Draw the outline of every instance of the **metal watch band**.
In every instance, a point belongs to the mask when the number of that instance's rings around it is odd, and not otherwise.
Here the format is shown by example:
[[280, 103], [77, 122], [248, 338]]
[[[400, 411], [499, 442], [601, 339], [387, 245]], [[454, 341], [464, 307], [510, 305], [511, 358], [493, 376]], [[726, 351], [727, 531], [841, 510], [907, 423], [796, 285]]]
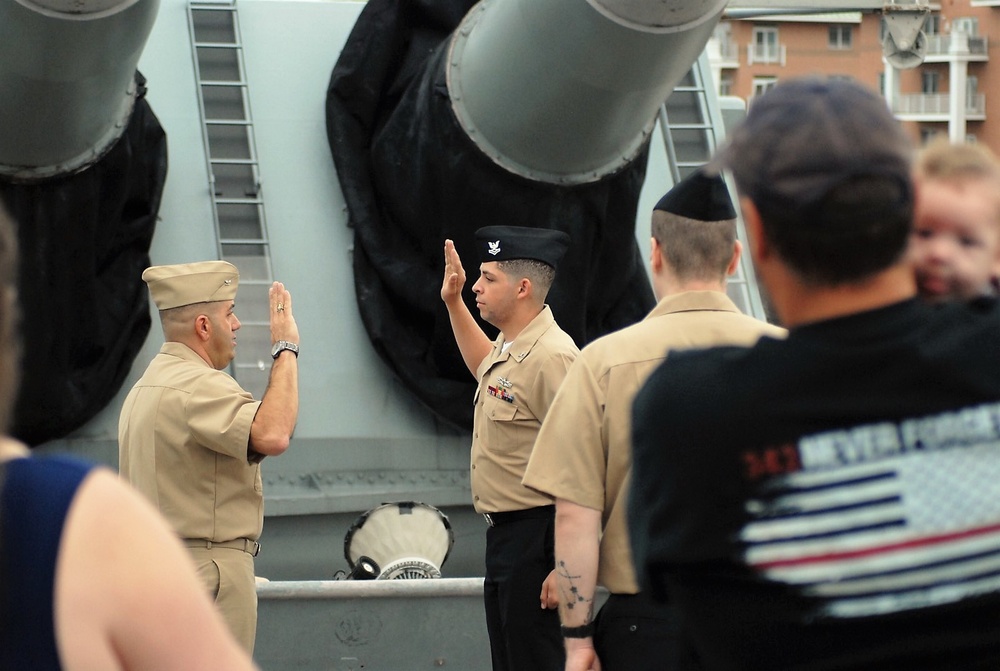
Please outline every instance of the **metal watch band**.
[[287, 350], [293, 352], [297, 359], [299, 352], [298, 344], [283, 340], [279, 340], [274, 345], [272, 351], [272, 358], [276, 359], [281, 352]]

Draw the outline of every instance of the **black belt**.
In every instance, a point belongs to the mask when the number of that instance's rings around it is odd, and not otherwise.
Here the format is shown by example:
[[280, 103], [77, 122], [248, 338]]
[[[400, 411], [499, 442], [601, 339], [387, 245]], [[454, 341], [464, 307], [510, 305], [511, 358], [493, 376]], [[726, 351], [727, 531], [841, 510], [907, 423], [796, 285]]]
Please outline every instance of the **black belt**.
[[549, 518], [554, 516], [555, 509], [555, 505], [547, 505], [538, 507], [514, 511], [485, 513], [483, 515], [488, 525], [494, 527], [499, 525], [526, 519]]
[[220, 548], [241, 550], [254, 557], [258, 556], [260, 549], [260, 544], [256, 541], [246, 538], [240, 538], [232, 541], [218, 542], [209, 541], [204, 539], [183, 539], [182, 541], [186, 547], [213, 549], [214, 548]]

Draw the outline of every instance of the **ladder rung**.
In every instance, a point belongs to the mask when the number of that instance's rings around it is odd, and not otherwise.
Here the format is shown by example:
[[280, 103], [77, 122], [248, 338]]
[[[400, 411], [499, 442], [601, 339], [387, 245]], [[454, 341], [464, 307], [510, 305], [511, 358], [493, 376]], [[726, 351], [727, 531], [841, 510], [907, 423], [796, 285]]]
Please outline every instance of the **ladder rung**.
[[233, 88], [246, 88], [246, 83], [241, 80], [203, 80], [199, 82], [199, 86], [208, 87]]
[[242, 46], [238, 40], [237, 42], [195, 42], [194, 45], [197, 48], [222, 49], [240, 49]]
[[246, 120], [239, 120], [235, 119], [231, 120], [221, 119], [206, 119], [204, 124], [211, 126], [251, 126], [253, 122]]
[[707, 130], [713, 128], [711, 124], [693, 124], [695, 123], [687, 124], [680, 123], [676, 124], [671, 123], [668, 127], [672, 130]]
[[264, 203], [260, 198], [238, 198], [216, 197], [215, 202], [219, 204], [234, 204], [257, 205]]
[[226, 165], [257, 165], [258, 162], [254, 159], [221, 159], [209, 158], [211, 164]]
[[268, 241], [260, 238], [254, 239], [223, 238], [219, 240], [221, 244], [246, 245], [259, 245], [257, 246], [267, 245]]

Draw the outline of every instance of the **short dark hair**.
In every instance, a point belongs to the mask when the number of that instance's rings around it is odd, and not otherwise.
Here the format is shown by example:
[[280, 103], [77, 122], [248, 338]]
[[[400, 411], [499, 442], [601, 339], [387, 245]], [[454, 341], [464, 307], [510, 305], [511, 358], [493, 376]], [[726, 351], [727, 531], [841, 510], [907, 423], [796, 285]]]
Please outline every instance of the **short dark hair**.
[[523, 278], [529, 279], [532, 285], [534, 294], [543, 303], [555, 278], [555, 269], [550, 265], [536, 259], [510, 259], [497, 262], [501, 271], [508, 275], [518, 279]]
[[904, 254], [910, 233], [913, 211], [912, 187], [909, 182], [890, 177], [859, 176], [847, 180], [836, 186], [807, 210], [783, 207], [773, 201], [754, 202], [761, 216], [761, 225], [768, 240], [782, 259], [804, 282], [812, 285], [835, 286], [862, 281], [897, 263]]
[[665, 259], [676, 276], [682, 281], [693, 280], [715, 281], [724, 279], [734, 252], [736, 236], [736, 219], [707, 222], [693, 219], [662, 210], [654, 210], [652, 214], [651, 233], [661, 247]]
[[901, 258], [906, 246], [913, 211], [912, 143], [877, 92], [857, 82], [842, 78], [803, 77], [784, 80], [754, 101], [745, 117], [710, 164], [713, 172], [729, 167], [739, 193], [751, 201], [761, 216], [763, 231], [785, 264], [806, 283], [836, 285], [859, 282], [889, 268]]
[[8, 432], [20, 382], [21, 344], [19, 332], [20, 326], [20, 314], [17, 295], [18, 269], [18, 256], [16, 226], [0, 202], [0, 433], [4, 434]]

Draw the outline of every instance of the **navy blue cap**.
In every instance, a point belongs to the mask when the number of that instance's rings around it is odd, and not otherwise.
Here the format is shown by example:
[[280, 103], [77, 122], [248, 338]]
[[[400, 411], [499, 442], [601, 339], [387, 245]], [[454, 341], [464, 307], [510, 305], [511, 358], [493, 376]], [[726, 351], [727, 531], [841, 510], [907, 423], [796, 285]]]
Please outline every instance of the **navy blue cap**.
[[701, 170], [697, 170], [679, 182], [664, 195], [655, 205], [654, 210], [659, 210], [696, 221], [711, 222], [735, 219], [736, 213], [727, 186], [720, 175], [708, 176]]
[[555, 268], [568, 248], [570, 237], [562, 231], [529, 227], [509, 226], [489, 226], [478, 229], [475, 233], [478, 255], [481, 262], [502, 261], [520, 259], [531, 259], [543, 262]]

